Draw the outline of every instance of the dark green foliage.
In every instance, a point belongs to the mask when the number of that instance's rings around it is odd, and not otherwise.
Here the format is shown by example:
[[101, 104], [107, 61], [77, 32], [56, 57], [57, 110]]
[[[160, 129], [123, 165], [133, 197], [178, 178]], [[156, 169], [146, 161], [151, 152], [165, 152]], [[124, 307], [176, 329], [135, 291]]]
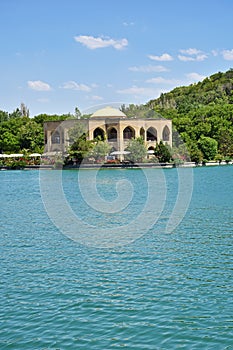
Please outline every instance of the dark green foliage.
[[[217, 142], [218, 151], [224, 159], [233, 157], [233, 68], [224, 73], [219, 72], [210, 76], [201, 82], [187, 86], [176, 88], [168, 93], [163, 94], [157, 99], [149, 101], [147, 106], [154, 109], [166, 118], [172, 119], [173, 125], [184, 141], [187, 145], [190, 155], [192, 161], [201, 160], [203, 156], [207, 159], [204, 153], [202, 136], [213, 139]], [[213, 157], [215, 152], [210, 152], [209, 157]]]
[[11, 113], [0, 111], [0, 152], [5, 153], [25, 153], [25, 151], [31, 153], [37, 152], [42, 153], [44, 148], [44, 138], [43, 125], [45, 121], [58, 120], [72, 119], [75, 117], [71, 114], [57, 115], [52, 115], [42, 114], [37, 116], [33, 118], [29, 118], [29, 111], [26, 106], [22, 102], [20, 109], [18, 108]]
[[70, 158], [72, 158], [72, 157], [76, 159], [78, 163], [81, 163], [83, 159], [87, 157], [91, 153], [91, 149], [92, 151], [94, 145], [93, 141], [86, 140], [86, 136], [87, 135], [83, 134], [74, 141], [69, 150]]
[[159, 160], [160, 163], [166, 163], [170, 161], [171, 159], [171, 154], [167, 145], [164, 145], [162, 141], [160, 141], [160, 143], [156, 145], [155, 151], [154, 153], [155, 157]]
[[217, 153], [218, 146], [217, 141], [209, 137], [201, 136], [198, 142], [199, 147], [202, 153], [203, 153], [204, 159], [208, 160], [212, 160], [216, 158], [215, 157]]

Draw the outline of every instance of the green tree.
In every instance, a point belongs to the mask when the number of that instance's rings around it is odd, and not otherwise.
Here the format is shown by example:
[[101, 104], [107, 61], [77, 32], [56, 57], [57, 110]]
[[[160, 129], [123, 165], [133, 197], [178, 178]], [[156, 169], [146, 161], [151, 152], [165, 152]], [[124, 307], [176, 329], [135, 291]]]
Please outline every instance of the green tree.
[[80, 164], [82, 161], [82, 160], [89, 156], [91, 153], [92, 148], [93, 150], [94, 145], [93, 141], [86, 140], [86, 137], [84, 133], [83, 135], [76, 139], [69, 149], [70, 158], [74, 157]]
[[95, 160], [104, 160], [105, 157], [109, 152], [111, 148], [107, 141], [102, 141], [100, 140], [96, 142], [91, 151], [91, 154], [89, 154], [95, 158]]
[[77, 122], [72, 128], [70, 128], [68, 133], [69, 139], [69, 143], [72, 144], [77, 141], [78, 141], [79, 138], [83, 136], [85, 139], [86, 137], [86, 135], [87, 129], [83, 123], [81, 123]]
[[20, 127], [25, 123], [25, 119], [20, 117], [18, 118], [12, 118], [0, 124], [0, 149], [2, 152], [15, 153], [19, 151], [20, 150], [19, 131]]
[[147, 150], [145, 146], [144, 141], [140, 136], [139, 138], [133, 139], [130, 140], [128, 145], [127, 147], [127, 151], [131, 152], [130, 153], [126, 158], [131, 161], [134, 162], [140, 162], [144, 160], [147, 154]]
[[167, 146], [162, 143], [164, 142], [160, 141], [160, 143], [156, 145], [155, 151], [154, 154], [157, 159], [158, 157], [159, 162], [161, 163], [165, 163], [170, 161], [171, 159], [171, 154]]
[[199, 147], [203, 154], [205, 160], [213, 160], [215, 157], [217, 153], [218, 149], [218, 145], [217, 141], [209, 137], [201, 136], [198, 142]]
[[9, 116], [8, 113], [4, 111], [0, 111], [0, 123], [1, 123], [8, 120]]
[[9, 131], [5, 131], [3, 135], [2, 133], [0, 136], [0, 149], [2, 153], [17, 153], [20, 149], [20, 145], [18, 137]]
[[201, 162], [202, 162], [203, 158], [203, 154], [200, 149], [199, 149], [197, 144], [194, 142], [189, 142], [187, 146], [188, 146], [189, 153], [191, 161], [196, 163], [197, 164]]
[[15, 110], [11, 113], [9, 114], [9, 118], [11, 119], [15, 119], [23, 117], [22, 116], [21, 112], [19, 108], [15, 108], [17, 109]]
[[220, 130], [218, 138], [219, 147], [219, 151], [223, 156], [232, 157], [233, 157], [233, 130], [229, 129]]
[[33, 120], [28, 119], [28, 122], [23, 125], [19, 128], [18, 135], [20, 145], [20, 149], [27, 149], [31, 152], [38, 152], [42, 153], [44, 148], [44, 141], [43, 128], [37, 123]]
[[78, 107], [75, 107], [75, 118], [80, 119], [81, 117], [81, 113]]

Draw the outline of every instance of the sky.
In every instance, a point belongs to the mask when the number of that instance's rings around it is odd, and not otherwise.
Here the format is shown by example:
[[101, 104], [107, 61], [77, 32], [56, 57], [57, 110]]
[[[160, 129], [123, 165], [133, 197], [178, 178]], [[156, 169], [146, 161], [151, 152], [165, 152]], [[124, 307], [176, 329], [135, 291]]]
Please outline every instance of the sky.
[[178, 86], [188, 85], [202, 80], [206, 77], [219, 71], [223, 72], [233, 67], [233, 0], [227, 0], [136, 0], [84, 0], [0, 0], [0, 109], [11, 113], [23, 103], [29, 108], [31, 117], [42, 113], [55, 114], [74, 113], [76, 106], [84, 114], [107, 105], [118, 106], [131, 103], [140, 104], [145, 103]]

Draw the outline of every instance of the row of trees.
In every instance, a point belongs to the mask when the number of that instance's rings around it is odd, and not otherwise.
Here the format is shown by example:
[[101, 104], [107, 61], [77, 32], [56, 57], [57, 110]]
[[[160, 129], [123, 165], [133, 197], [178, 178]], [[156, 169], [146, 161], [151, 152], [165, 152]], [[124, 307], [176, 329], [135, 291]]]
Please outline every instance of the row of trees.
[[[177, 159], [181, 158], [198, 162], [205, 160], [217, 159], [217, 160], [233, 158], [233, 70], [231, 69], [224, 73], [220, 72], [212, 75], [201, 82], [188, 86], [178, 87], [167, 93], [163, 94], [157, 99], [149, 101], [146, 105], [137, 105], [131, 104], [127, 106], [122, 105], [121, 110], [126, 114], [128, 118], [163, 118], [172, 119], [173, 127], [173, 158], [176, 154]], [[32, 152], [43, 152], [44, 145], [43, 126], [43, 122], [50, 120], [57, 120], [88, 118], [89, 115], [82, 116], [80, 112], [76, 107], [74, 114], [54, 115], [41, 114], [29, 119], [29, 109], [22, 103], [20, 107], [11, 113], [0, 111], [0, 153], [16, 153], [25, 150]], [[83, 143], [87, 142], [83, 139], [78, 142], [83, 144], [84, 149], [91, 146]], [[130, 143], [129, 147], [133, 147]], [[77, 150], [80, 145], [77, 145]]]
[[[0, 117], [1, 121], [0, 126], [0, 149], [1, 153], [43, 153], [44, 149], [44, 142], [43, 125], [45, 121], [72, 119], [78, 119], [82, 118], [81, 114], [78, 108], [75, 109], [75, 114], [54, 115], [41, 114], [33, 118], [29, 118], [29, 112], [26, 106], [22, 104], [20, 109], [17, 109], [11, 113], [0, 111]], [[106, 140], [102, 140], [98, 138], [92, 141], [86, 140], [85, 129], [84, 131], [78, 122], [75, 127], [70, 130], [69, 137], [72, 145], [70, 149], [70, 158], [75, 158], [79, 162], [88, 157], [93, 157], [94, 159], [103, 161], [105, 157], [111, 150], [109, 145]], [[142, 139], [140, 138], [130, 140], [127, 150], [130, 152], [127, 159], [133, 162], [138, 162], [144, 160], [147, 155], [147, 150]], [[163, 158], [160, 159], [159, 155], [157, 154], [158, 160], [163, 160]]]
[[[177, 158], [182, 157], [189, 160], [189, 155], [191, 160], [198, 162], [204, 159], [208, 160], [216, 158], [219, 160], [233, 156], [233, 133], [231, 117], [233, 114], [233, 105], [222, 106], [222, 109], [219, 105], [216, 107], [208, 106], [199, 110], [194, 114], [193, 112], [183, 117], [173, 116], [173, 122], [176, 126], [179, 132], [173, 132], [173, 138], [174, 142], [173, 153], [177, 154]], [[43, 153], [44, 147], [43, 122], [50, 120], [63, 120], [76, 117], [73, 115], [50, 115], [42, 114], [32, 118], [22, 115], [18, 116], [18, 110], [10, 114], [0, 111], [0, 116], [3, 120], [0, 124], [0, 149], [1, 153], [19, 153], [36, 152]], [[85, 137], [75, 130], [72, 130], [70, 136], [71, 140], [73, 137], [73, 144], [71, 152], [76, 152], [77, 157], [82, 159], [91, 149], [97, 159], [97, 154], [107, 154], [109, 150], [107, 142], [103, 143], [98, 142], [93, 145], [91, 142], [86, 141]], [[138, 161], [146, 156], [146, 150], [141, 147], [136, 147], [140, 140], [132, 140], [128, 147], [131, 153], [132, 161]], [[214, 114], [212, 110], [221, 112], [221, 118]], [[185, 142], [187, 147], [184, 147], [181, 138]]]
[[17, 109], [10, 113], [4, 111], [0, 111], [0, 153], [25, 153], [30, 152], [32, 153], [37, 152], [42, 153], [44, 149], [44, 138], [43, 125], [45, 121], [60, 120], [80, 118], [81, 112], [76, 108], [74, 114], [53, 115], [41, 114], [36, 116], [32, 118], [29, 117], [29, 111], [27, 107], [23, 104], [21, 104], [21, 107]]

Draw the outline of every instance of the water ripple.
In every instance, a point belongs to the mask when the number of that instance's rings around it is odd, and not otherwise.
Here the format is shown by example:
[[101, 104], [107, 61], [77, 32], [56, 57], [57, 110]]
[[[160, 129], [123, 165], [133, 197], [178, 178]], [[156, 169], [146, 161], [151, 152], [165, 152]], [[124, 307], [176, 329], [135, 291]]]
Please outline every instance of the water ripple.
[[[233, 329], [232, 272], [233, 268], [232, 245], [232, 225], [233, 201], [229, 190], [232, 179], [232, 168], [211, 169], [213, 176], [209, 177], [209, 169], [195, 169], [195, 188], [190, 208], [184, 220], [173, 235], [160, 234], [157, 226], [139, 240], [127, 247], [109, 250], [93, 249], [83, 247], [61, 235], [49, 220], [41, 202], [37, 172], [1, 172], [1, 198], [2, 208], [1, 223], [0, 332], [0, 349], [57, 349], [141, 349], [232, 349]], [[67, 183], [72, 185], [72, 174], [66, 171]], [[167, 213], [165, 207], [161, 224], [166, 221]]]

